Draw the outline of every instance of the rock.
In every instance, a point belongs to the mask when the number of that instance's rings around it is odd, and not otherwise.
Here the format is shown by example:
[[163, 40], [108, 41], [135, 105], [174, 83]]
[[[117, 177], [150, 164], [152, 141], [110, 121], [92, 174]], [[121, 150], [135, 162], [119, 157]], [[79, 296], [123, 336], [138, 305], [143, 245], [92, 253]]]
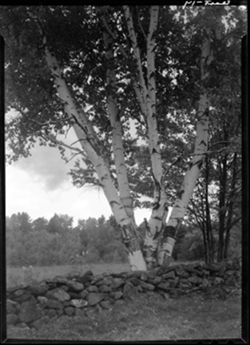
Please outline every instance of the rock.
[[108, 293], [112, 291], [112, 290], [111, 286], [104, 285], [100, 285], [102, 286], [99, 286], [99, 291], [104, 293]]
[[231, 267], [235, 270], [239, 270], [241, 266], [241, 262], [240, 258], [235, 258], [237, 257], [233, 258]]
[[31, 327], [35, 328], [36, 330], [40, 330], [43, 325], [49, 323], [50, 319], [48, 315], [47, 316], [43, 316], [43, 317], [31, 323]]
[[89, 303], [85, 300], [83, 299], [72, 299], [70, 302], [70, 304], [76, 308], [82, 308], [87, 306], [88, 304]]
[[70, 294], [71, 299], [77, 299], [81, 298], [81, 294], [79, 292], [69, 291], [68, 292], [69, 296]]
[[164, 282], [159, 284], [158, 285], [157, 287], [162, 290], [167, 291], [168, 291], [170, 287], [170, 283], [168, 282]]
[[123, 293], [123, 297], [126, 299], [131, 299], [135, 296], [136, 296], [138, 292], [137, 287], [136, 287], [132, 284], [128, 282], [126, 282], [125, 286], [124, 284]]
[[188, 265], [186, 266], [185, 267], [185, 271], [189, 273], [198, 275], [200, 273], [199, 269], [195, 268], [193, 267], [195, 266]]
[[[141, 285], [140, 285], [136, 287], [137, 292], [142, 292], [146, 290], [144, 289], [143, 289]], [[147, 291], [149, 291], [148, 289]]]
[[55, 310], [57, 315], [57, 316], [61, 316], [63, 313], [63, 308], [61, 309], [57, 309]]
[[226, 285], [233, 286], [234, 286], [236, 282], [235, 283], [235, 279], [233, 275], [231, 276], [230, 276], [225, 279]]
[[174, 279], [175, 277], [175, 271], [174, 270], [170, 270], [172, 271], [163, 274], [162, 277], [165, 279]]
[[71, 300], [67, 301], [62, 302], [63, 307], [72, 306], [71, 304]]
[[64, 313], [69, 316], [71, 316], [75, 315], [75, 308], [71, 306], [66, 307], [64, 309]]
[[79, 292], [83, 290], [84, 289], [84, 285], [82, 283], [75, 281], [71, 280], [73, 281], [68, 281], [67, 284], [70, 289], [74, 291]]
[[16, 314], [12, 313], [8, 314], [7, 313], [6, 319], [7, 325], [15, 325], [19, 320], [18, 316]]
[[80, 296], [83, 300], [88, 294], [88, 291], [87, 290], [83, 290], [80, 294]]
[[188, 281], [193, 284], [195, 285], [199, 285], [202, 281], [202, 279], [196, 276], [192, 276], [188, 278]]
[[64, 290], [60, 288], [55, 288], [57, 289], [50, 290], [47, 294], [48, 297], [56, 299], [60, 301], [61, 302], [67, 301], [70, 300], [70, 295]]
[[131, 283], [135, 286], [139, 286], [142, 281], [139, 279], [135, 277], [132, 277], [128, 279], [127, 282]]
[[179, 283], [179, 288], [183, 289], [187, 289], [193, 286], [192, 285], [188, 280], [189, 279], [181, 279]]
[[18, 289], [13, 292], [13, 296], [18, 298], [19, 297], [26, 293], [26, 290], [24, 289]]
[[27, 301], [31, 299], [33, 298], [31, 297], [33, 297], [31, 293], [28, 292], [19, 297], [15, 299], [17, 302], [21, 303], [25, 301]]
[[141, 288], [142, 286], [143, 288], [143, 289], [152, 291], [156, 288], [155, 287], [153, 284], [147, 283], [143, 281], [140, 283]]
[[233, 276], [235, 271], [233, 270], [227, 270], [226, 272], [226, 276]]
[[103, 294], [97, 293], [89, 293], [87, 296], [87, 300], [89, 305], [92, 306], [97, 304], [102, 300], [103, 300], [104, 297]]
[[57, 283], [58, 285], [62, 284], [67, 285], [68, 279], [66, 277], [62, 276], [57, 276], [53, 278], [52, 282]]
[[203, 275], [205, 276], [209, 276], [210, 274], [209, 270], [205, 269], [203, 269]]
[[176, 267], [175, 272], [177, 275], [178, 276], [182, 278], [187, 278], [189, 277], [189, 273], [182, 268], [177, 268]]
[[209, 264], [204, 267], [211, 272], [218, 272], [220, 270], [221, 266], [220, 264], [212, 263], [214, 264]]
[[29, 330], [29, 327], [26, 323], [22, 322], [21, 323], [17, 323], [15, 327], [16, 327]]
[[63, 308], [63, 304], [60, 301], [52, 299], [48, 299], [47, 304], [46, 302], [46, 307], [52, 309], [61, 309]]
[[98, 292], [99, 291], [98, 287], [94, 285], [90, 285], [87, 289], [88, 292]]
[[111, 293], [110, 296], [114, 298], [116, 300], [120, 299], [121, 297], [122, 299], [123, 293], [122, 291], [115, 291]]
[[112, 306], [110, 302], [111, 301], [106, 300], [105, 301], [101, 301], [100, 303], [101, 307], [105, 309], [109, 309], [113, 307]]
[[224, 279], [220, 277], [216, 277], [214, 280], [214, 285], [221, 285], [224, 281]]
[[144, 272], [141, 272], [139, 276], [140, 280], [145, 281], [147, 281], [148, 277], [147, 273], [143, 271]]
[[224, 264], [223, 263], [216, 274], [216, 275], [220, 277], [224, 277], [224, 276], [226, 269], [226, 265]]
[[47, 293], [48, 289], [48, 287], [46, 283], [44, 282], [39, 284], [38, 283], [34, 284], [33, 285], [29, 287], [30, 292], [34, 295], [37, 296], [45, 295]]
[[211, 286], [211, 285], [208, 279], [207, 280], [206, 278], [202, 280], [201, 288], [202, 287], [203, 288], [207, 288]]
[[60, 288], [67, 292], [69, 291], [69, 287], [66, 285], [60, 285]]
[[6, 304], [7, 313], [10, 314], [16, 314], [19, 308], [19, 304], [16, 302], [9, 299], [7, 299]]
[[39, 296], [38, 295], [37, 300], [42, 306], [46, 306], [48, 301], [48, 298], [44, 296]]
[[106, 285], [111, 286], [113, 283], [113, 278], [112, 278], [108, 276], [109, 277], [105, 277], [103, 280], [103, 285]]
[[115, 278], [113, 279], [112, 288], [115, 289], [116, 289], [124, 285], [124, 280], [120, 278]]
[[93, 272], [89, 270], [90, 271], [86, 271], [84, 275], [79, 278], [79, 279], [83, 284], [92, 280], [93, 274]]
[[36, 302], [34, 299], [31, 299], [31, 300], [23, 302], [20, 307], [19, 318], [21, 322], [23, 322], [28, 323], [36, 320], [42, 317], [42, 315], [41, 311]]
[[53, 317], [57, 316], [57, 313], [55, 309], [49, 309], [46, 311], [46, 315], [50, 318], [54, 318]]
[[82, 318], [84, 315], [85, 317], [85, 309], [80, 308], [76, 308], [75, 311], [75, 316]]
[[166, 266], [161, 266], [158, 271], [158, 275], [162, 275], [170, 272], [176, 269], [175, 268], [174, 266], [170, 266], [170, 268], [167, 264]]
[[158, 284], [161, 282], [162, 282], [162, 277], [158, 276], [157, 276], [153, 279], [152, 283], [153, 281], [153, 284], [157, 285]]
[[170, 288], [173, 288], [177, 286], [179, 282], [179, 277], [174, 278], [176, 279], [168, 279], [168, 281]]

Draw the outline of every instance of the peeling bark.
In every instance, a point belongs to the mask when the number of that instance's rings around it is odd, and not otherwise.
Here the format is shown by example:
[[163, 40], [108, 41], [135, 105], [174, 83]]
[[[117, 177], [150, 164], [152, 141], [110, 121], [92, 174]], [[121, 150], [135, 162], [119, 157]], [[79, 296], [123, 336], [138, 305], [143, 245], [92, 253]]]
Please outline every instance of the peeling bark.
[[[212, 52], [209, 37], [209, 33], [204, 40], [201, 49], [201, 79], [202, 85], [198, 111], [198, 121], [196, 131], [196, 136], [194, 152], [192, 161], [185, 175], [181, 188], [165, 230], [165, 236], [162, 236], [159, 243], [158, 254], [158, 263], [161, 265], [169, 263], [173, 250], [177, 233], [185, 214], [200, 172], [207, 150], [208, 143], [209, 105], [209, 101], [206, 89], [206, 82], [209, 76], [208, 66], [212, 60]], [[169, 229], [173, 230], [171, 234], [167, 234]]]
[[112, 68], [111, 69], [113, 55], [112, 50], [112, 37], [109, 36], [108, 33], [104, 32], [104, 41], [106, 52], [106, 58], [108, 63], [107, 76], [107, 83], [110, 87], [111, 91], [107, 98], [107, 104], [108, 112], [112, 129], [112, 144], [115, 164], [120, 195], [120, 199], [124, 207], [127, 214], [135, 224], [133, 208], [133, 202], [130, 194], [130, 190], [128, 180], [127, 169], [125, 161], [124, 152], [124, 148], [122, 140], [122, 128], [119, 116], [119, 110], [114, 96], [115, 92], [116, 81], [115, 74]]
[[134, 84], [135, 91], [143, 116], [146, 121], [147, 129], [152, 172], [152, 177], [154, 181], [154, 199], [152, 213], [147, 227], [143, 250], [147, 266], [150, 268], [156, 265], [156, 253], [158, 241], [158, 238], [162, 230], [162, 226], [166, 216], [166, 194], [163, 185], [163, 171], [161, 154], [161, 150], [159, 144], [159, 138], [156, 111], [156, 94], [155, 71], [155, 47], [156, 43], [154, 38], [158, 23], [159, 6], [150, 6], [150, 19], [148, 35], [146, 39], [147, 49], [146, 57], [147, 61], [147, 72], [146, 81], [142, 71], [142, 63], [140, 51], [138, 44], [133, 22], [133, 19], [128, 6], [124, 6], [125, 17], [127, 21], [129, 36], [132, 43], [133, 51], [137, 66], [138, 81], [138, 85]]
[[46, 37], [45, 40], [45, 57], [48, 66], [54, 79], [54, 83], [57, 89], [58, 96], [64, 104], [64, 108], [65, 112], [71, 120], [72, 116], [76, 120], [73, 125], [75, 132], [84, 151], [94, 166], [106, 197], [109, 202], [111, 208], [117, 222], [121, 227], [124, 242], [128, 251], [128, 255], [132, 271], [133, 270], [146, 270], [146, 266], [140, 248], [139, 242], [134, 225], [127, 213], [114, 186], [110, 172], [102, 156], [99, 143], [98, 142], [93, 129], [88, 121], [84, 112], [76, 104], [65, 81], [62, 76], [61, 70], [58, 62], [55, 56], [51, 53], [46, 44]]

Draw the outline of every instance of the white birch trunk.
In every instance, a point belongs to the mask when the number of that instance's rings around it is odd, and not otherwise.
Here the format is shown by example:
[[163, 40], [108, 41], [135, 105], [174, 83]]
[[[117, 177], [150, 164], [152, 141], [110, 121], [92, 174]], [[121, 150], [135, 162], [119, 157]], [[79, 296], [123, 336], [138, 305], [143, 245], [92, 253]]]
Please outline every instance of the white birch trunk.
[[196, 132], [196, 138], [193, 159], [186, 173], [176, 201], [173, 208], [170, 218], [160, 240], [158, 252], [158, 261], [159, 265], [165, 264], [169, 264], [175, 243], [176, 236], [186, 212], [188, 204], [190, 200], [204, 160], [208, 145], [209, 106], [209, 102], [206, 90], [204, 84], [209, 76], [207, 68], [213, 59], [210, 45], [209, 36], [204, 41], [201, 50], [201, 74], [202, 88], [198, 110], [198, 120]]
[[135, 226], [133, 207], [133, 202], [130, 194], [130, 190], [128, 180], [127, 169], [125, 161], [124, 152], [124, 148], [122, 139], [123, 135], [119, 112], [115, 98], [116, 84], [116, 79], [114, 71], [111, 66], [112, 64], [113, 53], [112, 52], [112, 45], [113, 41], [111, 36], [106, 32], [104, 30], [103, 38], [104, 36], [104, 43], [106, 51], [106, 56], [108, 64], [107, 73], [107, 83], [110, 88], [110, 93], [107, 98], [107, 104], [108, 112], [112, 129], [112, 144], [115, 164], [117, 176], [117, 183], [118, 181], [120, 199], [124, 207], [127, 214], [131, 219]]
[[62, 76], [61, 69], [54, 55], [50, 53], [45, 40], [45, 56], [47, 64], [54, 78], [54, 83], [58, 92], [58, 96], [64, 104], [64, 108], [70, 119], [73, 118], [77, 121], [73, 126], [82, 148], [95, 168], [100, 182], [103, 188], [106, 197], [109, 202], [110, 206], [118, 224], [121, 226], [122, 235], [129, 254], [128, 256], [130, 264], [132, 270], [146, 270], [146, 266], [139, 244], [135, 228], [125, 210], [123, 205], [113, 184], [112, 177], [104, 159], [102, 157], [101, 150], [93, 129], [88, 121], [84, 112], [76, 104], [65, 81]]
[[147, 38], [147, 84], [145, 81], [145, 77], [143, 74], [141, 56], [134, 27], [132, 16], [128, 6], [124, 6], [125, 17], [127, 22], [128, 30], [132, 44], [134, 55], [137, 65], [139, 87], [134, 83], [135, 92], [143, 115], [146, 121], [148, 134], [148, 139], [153, 179], [155, 187], [154, 190], [154, 200], [152, 212], [146, 231], [146, 234], [143, 248], [145, 259], [149, 268], [153, 267], [156, 263], [156, 253], [158, 241], [158, 237], [162, 229], [162, 225], [166, 214], [166, 194], [163, 185], [162, 176], [163, 172], [158, 130], [156, 112], [156, 94], [155, 71], [155, 41], [154, 34], [157, 28], [158, 22], [159, 6], [150, 6], [150, 19], [149, 30]]

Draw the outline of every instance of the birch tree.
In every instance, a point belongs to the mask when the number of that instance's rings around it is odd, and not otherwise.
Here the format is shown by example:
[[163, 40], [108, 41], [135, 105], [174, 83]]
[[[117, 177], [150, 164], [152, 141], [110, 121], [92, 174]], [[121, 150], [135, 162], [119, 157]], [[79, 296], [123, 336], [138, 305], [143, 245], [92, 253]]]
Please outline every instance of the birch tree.
[[[196, 11], [164, 6], [120, 7], [100, 6], [35, 6], [31, 7], [1, 7], [1, 32], [6, 42], [6, 87], [7, 109], [15, 109], [19, 115], [6, 123], [7, 141], [12, 154], [6, 157], [12, 161], [29, 154], [38, 139], [41, 145], [57, 146], [65, 159], [65, 151], [72, 152], [74, 157], [81, 157], [76, 162], [76, 168], [71, 172], [75, 184], [96, 183], [102, 188], [121, 231], [123, 242], [127, 250], [131, 270], [144, 270], [167, 263], [172, 253], [174, 239], [183, 219], [204, 159], [208, 144], [209, 108], [211, 104], [211, 84], [215, 82], [211, 76], [215, 74], [215, 42], [224, 39], [222, 47], [226, 49], [226, 29], [221, 20], [230, 12], [223, 8], [219, 11], [203, 8]], [[171, 147], [179, 142], [183, 146], [191, 131], [195, 139], [193, 151], [169, 221], [165, 227], [169, 205], [168, 174], [178, 161], [186, 162], [188, 156], [171, 154]], [[145, 238], [141, 238], [134, 218], [134, 208], [141, 203], [143, 195], [150, 195], [152, 211], [150, 219], [146, 224]], [[69, 145], [62, 138], [70, 130], [74, 130], [78, 141]], [[174, 137], [178, 126], [184, 126], [181, 139]], [[145, 152], [146, 160], [140, 161], [140, 152]], [[136, 132], [136, 139], [131, 133], [132, 127]], [[213, 29], [215, 23], [219, 24], [217, 30]], [[169, 132], [167, 137], [165, 124]], [[229, 31], [233, 34], [233, 26]]]

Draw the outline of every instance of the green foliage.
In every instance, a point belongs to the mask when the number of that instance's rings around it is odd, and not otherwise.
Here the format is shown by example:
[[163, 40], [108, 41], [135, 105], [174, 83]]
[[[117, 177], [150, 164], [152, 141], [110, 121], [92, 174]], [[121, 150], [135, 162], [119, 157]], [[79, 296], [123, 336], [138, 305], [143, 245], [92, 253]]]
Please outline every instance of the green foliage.
[[67, 215], [55, 215], [48, 221], [44, 218], [38, 218], [32, 222], [27, 213], [18, 213], [6, 218], [6, 234], [7, 264], [13, 266], [26, 266], [30, 265], [37, 266], [46, 266], [68, 264], [73, 264], [87, 262], [126, 262], [127, 258], [124, 246], [121, 243], [117, 225], [112, 217], [107, 221], [103, 216], [98, 219], [90, 218], [86, 220], [79, 220], [77, 227], [72, 228], [72, 218]]
[[56, 213], [50, 220], [48, 223], [47, 227], [47, 231], [50, 233], [64, 233], [72, 229], [73, 218], [68, 216], [69, 215], [62, 215], [58, 216]]
[[[137, 78], [136, 65], [131, 53], [131, 43], [128, 38], [128, 33], [123, 11], [121, 7], [71, 6], [0, 6], [0, 32], [8, 43], [6, 47], [6, 108], [18, 111], [19, 116], [7, 123], [7, 142], [10, 149], [9, 160], [16, 160], [20, 156], [27, 156], [37, 140], [42, 145], [56, 145], [45, 136], [49, 134], [64, 134], [72, 125], [72, 120], [65, 116], [63, 105], [58, 98], [49, 69], [46, 65], [40, 25], [47, 38], [48, 47], [58, 60], [62, 68], [62, 75], [79, 107], [88, 108], [87, 117], [94, 128], [101, 146], [106, 149], [111, 171], [114, 170], [111, 139], [111, 127], [107, 112], [106, 95], [111, 92], [107, 87], [106, 76], [108, 66], [103, 42], [104, 18], [110, 28], [114, 39], [112, 44], [113, 54], [112, 67], [117, 79], [115, 92], [123, 133], [126, 164], [135, 205], [139, 207], [139, 199], [142, 194], [152, 196], [153, 183], [151, 175], [149, 153], [147, 149], [140, 151], [140, 140], [147, 141], [147, 126], [140, 110], [133, 88], [133, 81]], [[215, 9], [211, 7], [188, 8], [161, 6], [158, 29], [156, 33], [156, 67], [155, 74], [157, 89], [157, 116], [159, 135], [165, 171], [169, 168], [177, 156], [181, 154], [193, 137], [193, 131], [197, 118], [197, 102], [200, 92], [200, 76], [199, 63], [201, 42], [207, 34], [205, 29], [209, 29], [214, 56], [208, 88], [213, 106], [222, 109], [224, 101], [230, 98], [225, 85], [237, 85], [239, 69], [241, 36], [246, 31], [243, 13], [236, 7]], [[140, 51], [144, 75], [146, 75], [146, 42], [149, 20], [149, 6], [136, 6], [131, 8]], [[79, 186], [88, 183], [98, 183], [93, 167], [89, 161], [84, 158], [76, 162], [76, 167], [71, 172], [73, 182]], [[173, 199], [186, 162], [187, 154], [183, 154], [181, 166], [172, 166], [167, 177], [168, 181], [167, 187], [170, 200]], [[136, 130], [136, 140], [130, 135], [131, 126]], [[216, 116], [225, 117], [221, 111]], [[224, 17], [227, 27], [221, 22]], [[139, 157], [142, 152], [144, 157]]]
[[86, 220], [79, 220], [78, 225], [76, 229], [80, 229], [80, 238], [84, 257], [87, 262], [124, 262], [127, 260], [127, 256], [125, 248], [121, 242], [119, 228], [112, 216], [106, 221], [104, 217], [101, 217], [97, 220], [93, 218], [89, 218]]
[[204, 259], [204, 246], [202, 237], [200, 233], [197, 233], [192, 235], [185, 238], [185, 242], [183, 240], [179, 247], [178, 260], [184, 261], [195, 260], [199, 260]]

